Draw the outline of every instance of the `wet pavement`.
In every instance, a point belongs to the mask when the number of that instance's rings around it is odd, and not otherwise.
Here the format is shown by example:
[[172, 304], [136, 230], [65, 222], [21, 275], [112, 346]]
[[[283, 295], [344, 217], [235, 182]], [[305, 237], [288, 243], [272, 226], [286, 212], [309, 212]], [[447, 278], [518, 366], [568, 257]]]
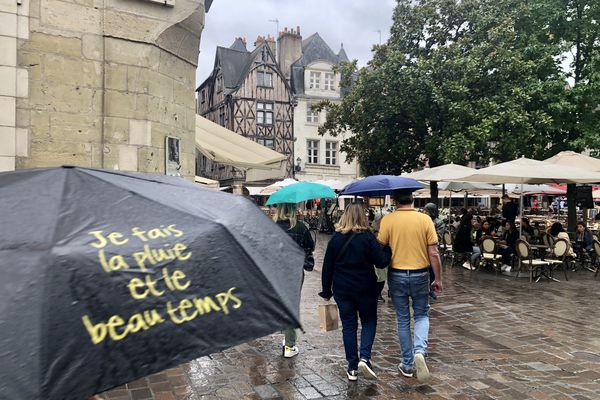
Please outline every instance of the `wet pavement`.
[[[444, 292], [432, 306], [428, 365], [433, 376], [427, 384], [419, 384], [416, 379], [401, 377], [398, 372], [399, 346], [395, 330], [395, 315], [390, 301], [380, 305], [377, 335], [373, 349], [373, 362], [379, 375], [379, 381], [368, 381], [359, 377], [358, 382], [348, 382], [345, 373], [346, 366], [340, 330], [320, 333], [317, 308], [321, 301], [317, 294], [320, 289], [320, 274], [316, 271], [306, 275], [301, 308], [303, 326], [306, 332], [299, 337], [300, 354], [291, 360], [281, 357], [281, 334], [271, 335], [139, 380], [103, 394], [105, 400], [304, 399], [554, 399], [600, 399], [600, 277], [595, 280], [589, 271], [570, 272], [568, 282], [544, 282], [530, 284], [527, 279], [516, 279], [484, 271], [471, 271], [458, 267], [445, 267]], [[315, 255], [316, 265], [320, 264], [328, 236], [321, 235]]]

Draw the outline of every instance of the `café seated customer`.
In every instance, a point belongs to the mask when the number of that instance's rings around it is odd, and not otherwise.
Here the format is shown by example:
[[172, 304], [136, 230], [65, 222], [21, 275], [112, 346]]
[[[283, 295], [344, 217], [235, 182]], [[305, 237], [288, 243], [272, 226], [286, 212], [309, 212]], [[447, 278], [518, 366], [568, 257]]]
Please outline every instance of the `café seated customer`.
[[519, 238], [519, 233], [515, 228], [514, 221], [510, 220], [506, 220], [504, 224], [504, 229], [499, 244], [502, 261], [501, 272], [510, 272], [512, 268], [511, 266], [512, 260], [512, 256], [515, 252], [516, 242]]
[[474, 245], [472, 233], [472, 216], [469, 214], [464, 214], [461, 218], [459, 226], [453, 244], [453, 251], [456, 253], [472, 253], [470, 264], [468, 260], [463, 263], [463, 267], [470, 269], [472, 265], [475, 266], [481, 255], [481, 251], [479, 247]]

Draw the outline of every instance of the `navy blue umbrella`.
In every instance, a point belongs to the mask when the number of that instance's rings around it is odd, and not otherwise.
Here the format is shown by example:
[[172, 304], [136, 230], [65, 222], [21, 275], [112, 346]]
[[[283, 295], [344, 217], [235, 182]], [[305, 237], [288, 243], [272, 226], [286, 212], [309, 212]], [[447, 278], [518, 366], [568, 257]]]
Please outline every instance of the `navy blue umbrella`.
[[344, 195], [351, 195], [373, 197], [379, 197], [393, 194], [395, 189], [402, 189], [415, 191], [423, 188], [425, 186], [414, 179], [391, 175], [376, 175], [374, 176], [370, 176], [363, 179], [357, 180], [351, 183], [345, 187], [341, 194]]

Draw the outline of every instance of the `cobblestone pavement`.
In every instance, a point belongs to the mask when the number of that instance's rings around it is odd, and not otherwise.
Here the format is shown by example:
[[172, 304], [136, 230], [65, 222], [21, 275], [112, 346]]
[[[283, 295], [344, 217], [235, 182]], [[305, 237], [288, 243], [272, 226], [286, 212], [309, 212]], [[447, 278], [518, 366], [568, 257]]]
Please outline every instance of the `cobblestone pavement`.
[[[398, 372], [399, 346], [395, 330], [395, 316], [390, 301], [380, 305], [377, 336], [373, 349], [373, 361], [379, 374], [379, 381], [348, 382], [345, 375], [345, 361], [340, 330], [324, 333], [320, 332], [317, 311], [320, 274], [316, 271], [306, 275], [301, 310], [305, 333], [299, 337], [300, 354], [292, 359], [281, 358], [281, 333], [265, 337], [208, 357], [204, 357], [183, 365], [128, 384], [101, 395], [108, 400], [256, 399], [409, 399], [600, 399], [600, 278], [594, 280], [592, 273], [585, 271], [570, 274], [568, 282], [544, 282], [529, 284], [527, 279], [516, 279], [483, 271], [472, 272], [459, 267], [445, 267], [445, 290], [431, 310], [430, 351], [428, 362], [432, 375], [429, 384], [419, 384], [415, 379], [401, 377]], [[320, 236], [316, 256], [317, 266], [321, 261], [328, 236]]]

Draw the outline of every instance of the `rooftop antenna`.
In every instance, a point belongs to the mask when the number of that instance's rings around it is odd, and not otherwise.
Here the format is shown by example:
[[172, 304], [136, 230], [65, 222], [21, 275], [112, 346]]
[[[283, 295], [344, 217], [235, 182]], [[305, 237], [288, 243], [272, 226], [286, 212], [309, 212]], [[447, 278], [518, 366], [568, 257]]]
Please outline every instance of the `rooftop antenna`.
[[276, 30], [277, 28], [275, 36], [276, 37], [276, 39], [279, 34], [279, 21], [276, 17], [275, 19], [271, 19], [267, 21], [269, 22], [272, 22], [276, 24]]

